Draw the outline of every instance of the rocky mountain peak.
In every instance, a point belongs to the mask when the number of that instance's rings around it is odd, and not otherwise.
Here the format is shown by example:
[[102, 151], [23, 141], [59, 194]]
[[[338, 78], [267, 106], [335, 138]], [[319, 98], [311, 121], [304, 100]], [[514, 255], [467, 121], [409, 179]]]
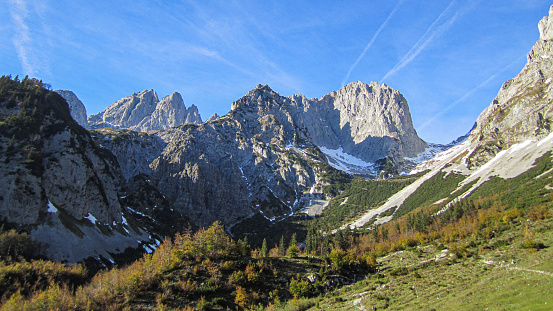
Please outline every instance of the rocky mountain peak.
[[162, 100], [162, 101], [166, 101], [174, 105], [172, 106], [179, 109], [178, 104], [182, 103], [184, 106], [184, 101], [180, 93], [176, 92], [173, 92], [172, 94], [165, 96]]
[[245, 96], [251, 98], [258, 99], [259, 97], [263, 98], [267, 98], [271, 97], [280, 96], [280, 94], [272, 90], [268, 85], [264, 85], [258, 84], [255, 88], [249, 91]]
[[233, 111], [240, 107], [248, 108], [252, 108], [257, 107], [266, 106], [270, 104], [282, 104], [284, 99], [280, 94], [272, 90], [268, 85], [264, 85], [258, 84], [255, 88], [251, 90], [245, 95], [241, 98], [233, 103], [231, 107], [231, 111]]
[[100, 113], [89, 117], [88, 122], [92, 128], [100, 128], [111, 127], [116, 129], [121, 128], [144, 132], [154, 130], [163, 130], [172, 127], [178, 126], [184, 123], [192, 123], [201, 124], [202, 122], [198, 110], [196, 106], [186, 109], [183, 98], [179, 93], [175, 92], [170, 95], [166, 96], [160, 101], [156, 93], [152, 90], [145, 90], [138, 93], [134, 93], [130, 96], [121, 99], [115, 102]]
[[185, 111], [185, 121], [182, 123], [190, 123], [199, 124], [203, 123], [203, 122], [199, 113], [198, 107], [193, 104]]
[[206, 122], [210, 122], [218, 119], [219, 118], [221, 117], [216, 113], [213, 114], [213, 115], [206, 120]]
[[538, 27], [540, 35], [540, 40], [549, 40], [553, 39], [553, 6], [552, 4], [549, 11], [549, 15], [542, 18], [538, 24]]
[[551, 122], [553, 118], [553, 108], [550, 104], [553, 100], [553, 35], [553, 5], [549, 11], [549, 16], [544, 17], [538, 24], [540, 38], [535, 44], [527, 56], [528, 62], [516, 77], [504, 83], [491, 105], [483, 111], [476, 121], [476, 125], [469, 138], [473, 151], [467, 159], [468, 167], [478, 167], [503, 150], [515, 144], [544, 137], [551, 132]]
[[425, 150], [427, 144], [419, 138], [413, 126], [409, 108], [406, 100], [400, 92], [384, 84], [380, 84], [374, 81], [368, 84], [357, 80], [346, 85], [339, 90], [326, 95], [317, 100], [310, 100], [305, 103], [310, 132], [316, 144], [334, 150], [341, 148], [343, 152], [360, 158], [365, 161], [373, 163], [378, 160], [388, 157], [392, 158], [398, 163], [402, 162], [404, 157], [413, 157]]

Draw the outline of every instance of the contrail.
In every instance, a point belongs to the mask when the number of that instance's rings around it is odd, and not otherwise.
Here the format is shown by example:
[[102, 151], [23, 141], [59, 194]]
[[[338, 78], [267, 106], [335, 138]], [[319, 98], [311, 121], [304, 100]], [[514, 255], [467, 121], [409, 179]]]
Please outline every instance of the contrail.
[[383, 29], [388, 23], [392, 17], [399, 8], [400, 6], [404, 1], [405, 0], [400, 0], [386, 19], [380, 26], [370, 41], [366, 46], [362, 52], [353, 64], [349, 69], [347, 74], [344, 78], [341, 84], [343, 86], [345, 85], [349, 78], [351, 73], [356, 67], [361, 60], [365, 55], [368, 50], [373, 44], [380, 33]]
[[509, 68], [518, 63], [521, 59], [525, 58], [524, 54], [523, 56], [518, 58], [514, 61], [497, 72], [481, 83], [476, 87], [443, 109], [442, 110], [419, 126], [417, 129], [422, 129], [426, 128], [429, 124], [433, 123], [436, 119], [440, 117], [452, 108], [458, 104], [464, 101], [475, 93], [480, 89], [485, 86], [499, 75], [505, 71]]
[[434, 29], [443, 16], [450, 11], [454, 4], [456, 0], [452, 0], [446, 8], [438, 17], [427, 29], [423, 35], [416, 43], [398, 63], [381, 79], [381, 82], [401, 69], [411, 62], [420, 52], [438, 36], [442, 34], [446, 31], [451, 27], [458, 17], [458, 13], [455, 14], [448, 20], [443, 24]]

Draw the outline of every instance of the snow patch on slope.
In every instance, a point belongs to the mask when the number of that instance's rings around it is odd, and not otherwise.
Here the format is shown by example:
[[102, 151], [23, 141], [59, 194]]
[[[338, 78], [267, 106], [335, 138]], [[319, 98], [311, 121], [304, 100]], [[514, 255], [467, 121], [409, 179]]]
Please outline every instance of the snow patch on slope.
[[324, 153], [327, 158], [329, 163], [333, 168], [352, 174], [376, 174], [375, 168], [375, 164], [373, 163], [366, 162], [356, 157], [351, 155], [344, 152], [342, 148], [335, 149], [331, 149], [321, 146], [318, 148]]
[[410, 157], [412, 158], [407, 157], [403, 158], [407, 161], [414, 162], [412, 163], [418, 164], [433, 159], [437, 154], [446, 150], [449, 149], [449, 146], [438, 145], [434, 144], [429, 144], [429, 147], [428, 147], [422, 152], [415, 157]]

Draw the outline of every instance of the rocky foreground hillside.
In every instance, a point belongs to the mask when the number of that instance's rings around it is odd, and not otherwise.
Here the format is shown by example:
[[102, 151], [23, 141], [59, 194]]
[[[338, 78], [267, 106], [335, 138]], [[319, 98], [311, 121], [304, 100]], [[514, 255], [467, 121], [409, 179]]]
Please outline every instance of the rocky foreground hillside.
[[[73, 120], [67, 103], [59, 94], [44, 89], [41, 82], [33, 79], [13, 80], [9, 77], [1, 77], [0, 82], [0, 198], [0, 217], [7, 226], [26, 230], [36, 241], [44, 243], [43, 253], [53, 259], [72, 262], [80, 261], [90, 256], [112, 260], [112, 254], [121, 253], [127, 248], [136, 248], [142, 245], [155, 245], [156, 237], [159, 241], [164, 234], [174, 234], [176, 230], [140, 220], [148, 213], [147, 208], [154, 209], [162, 216], [170, 207], [156, 188], [143, 186], [136, 177], [128, 182], [124, 179], [117, 160], [112, 153], [96, 144], [88, 132]], [[177, 213], [173, 213], [172, 218], [181, 221], [183, 226], [189, 225], [188, 221]], [[160, 206], [150, 206], [147, 198], [157, 198]], [[134, 205], [138, 195], [142, 197], [140, 204]]]

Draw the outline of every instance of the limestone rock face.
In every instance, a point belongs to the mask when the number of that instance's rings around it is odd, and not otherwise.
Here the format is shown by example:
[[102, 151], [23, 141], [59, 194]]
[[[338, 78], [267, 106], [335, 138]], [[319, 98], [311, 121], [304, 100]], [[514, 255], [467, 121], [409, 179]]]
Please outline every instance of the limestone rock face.
[[152, 90], [146, 90], [141, 92], [132, 94], [131, 96], [123, 98], [117, 101], [98, 114], [89, 117], [88, 122], [91, 128], [97, 129], [109, 127], [117, 129], [121, 128], [136, 131], [144, 132], [154, 130], [162, 130], [180, 125], [184, 123], [202, 123], [197, 107], [193, 105], [187, 110], [181, 95], [177, 92], [165, 97], [160, 101], [156, 93]]
[[142, 132], [138, 132], [122, 129], [116, 130], [109, 128], [94, 130], [90, 132], [92, 136], [100, 146], [108, 148], [113, 154], [122, 155], [117, 157], [118, 163], [124, 180], [129, 180], [133, 177], [141, 174], [151, 176], [153, 172], [149, 165], [162, 153], [167, 144], [157, 136], [153, 134]]
[[[110, 153], [97, 147], [86, 131], [71, 118], [66, 101], [60, 96], [54, 93], [45, 94], [48, 98], [36, 97], [30, 102], [23, 101], [10, 104], [1, 98], [0, 116], [16, 116], [12, 128], [6, 125], [2, 129], [2, 149], [6, 151], [1, 153], [0, 197], [0, 217], [7, 221], [22, 224], [32, 224], [37, 222], [40, 214], [46, 212], [49, 202], [64, 210], [76, 219], [81, 219], [90, 213], [100, 220], [107, 223], [121, 220], [120, 207], [117, 195], [118, 183], [116, 160]], [[24, 118], [25, 113], [30, 117]]]
[[350, 83], [339, 90], [324, 96], [318, 100], [308, 100], [304, 97], [296, 97], [296, 101], [302, 101], [304, 105], [304, 119], [315, 144], [332, 149], [342, 148], [344, 152], [368, 162], [374, 162], [385, 157], [389, 157], [398, 163], [402, 163], [404, 157], [413, 157], [424, 151], [427, 145], [423, 140], [419, 138], [413, 126], [407, 102], [400, 92], [389, 87], [375, 82], [368, 84], [359, 81]]
[[469, 140], [474, 150], [469, 157], [469, 167], [478, 166], [484, 163], [500, 151], [508, 148], [514, 144], [523, 142], [529, 139], [539, 139], [551, 133], [551, 121], [553, 117], [553, 107], [551, 103], [553, 99], [553, 40], [553, 29], [550, 25], [553, 20], [553, 6], [549, 12], [549, 16], [544, 18], [539, 22], [540, 38], [535, 44], [528, 55], [528, 62], [516, 77], [504, 83], [497, 96], [489, 107], [484, 110], [477, 120], [475, 129], [471, 133]]
[[76, 122], [80, 125], [86, 129], [90, 127], [89, 126], [87, 120], [87, 114], [86, 109], [84, 105], [77, 97], [72, 91], [64, 90], [56, 90], [55, 92], [62, 96], [66, 101], [68, 103], [71, 115]]
[[195, 105], [191, 105], [185, 112], [185, 119], [183, 123], [190, 123], [199, 124], [203, 123], [197, 107]]
[[[26, 79], [21, 82], [2, 76], [0, 98], [0, 185], [0, 219], [17, 228], [27, 230], [32, 238], [46, 246], [41, 253], [51, 259], [67, 262], [79, 262], [89, 257], [111, 259], [111, 254], [123, 252], [127, 247], [136, 248], [142, 245], [155, 245], [154, 239], [162, 239], [157, 233], [166, 234], [175, 233], [178, 229], [167, 226], [140, 221], [144, 213], [131, 208], [146, 210], [164, 215], [162, 219], [177, 219], [188, 223], [187, 218], [175, 212], [155, 187], [140, 186], [137, 182], [126, 184], [117, 159], [109, 150], [94, 142], [89, 132], [79, 125], [71, 116], [67, 102], [57, 93], [48, 91], [31, 79]], [[145, 146], [155, 149], [157, 145]]]
[[[262, 87], [251, 92], [233, 104], [234, 109], [228, 115], [200, 125], [188, 124], [147, 135], [130, 136], [119, 131], [110, 136], [98, 130], [96, 140], [111, 150], [119, 159], [140, 158], [144, 163], [131, 165], [139, 170], [132, 173], [147, 174], [165, 196], [172, 202], [176, 210], [187, 215], [199, 225], [207, 226], [218, 220], [228, 225], [260, 211], [268, 218], [277, 219], [291, 214], [304, 191], [316, 182], [316, 176], [308, 161], [325, 161], [322, 156], [310, 155], [310, 151], [301, 150], [298, 146], [316, 148], [310, 141], [307, 129], [295, 123], [292, 114], [284, 108], [283, 101], [291, 102], [266, 87]], [[158, 147], [136, 148], [142, 144], [147, 145], [156, 139], [162, 140], [158, 144], [164, 149], [156, 155], [136, 157], [136, 153], [147, 154]], [[123, 172], [132, 171], [122, 164]]]
[[549, 16], [546, 16], [542, 18], [538, 24], [538, 27], [540, 35], [540, 40], [549, 40], [553, 39], [553, 19], [550, 17], [553, 16], [553, 6], [551, 6], [549, 12]]
[[324, 184], [323, 172], [333, 169], [326, 164], [327, 159], [318, 147], [341, 148], [366, 161], [375, 161], [387, 157], [399, 159], [422, 152], [427, 145], [417, 137], [412, 125], [406, 101], [400, 93], [388, 87], [373, 83], [369, 85], [359, 82], [317, 100], [309, 100], [300, 95], [288, 97], [281, 96], [266, 85], [259, 85], [231, 105], [231, 112], [222, 117], [214, 118], [203, 124], [187, 124], [154, 133], [137, 133], [120, 130], [96, 131], [94, 135], [96, 141], [114, 153], [127, 180], [138, 174], [148, 176], [168, 200], [173, 202], [175, 209], [188, 216], [200, 226], [209, 226], [217, 219], [228, 225], [259, 212], [269, 220], [284, 218], [298, 208], [303, 194], [317, 184]]

